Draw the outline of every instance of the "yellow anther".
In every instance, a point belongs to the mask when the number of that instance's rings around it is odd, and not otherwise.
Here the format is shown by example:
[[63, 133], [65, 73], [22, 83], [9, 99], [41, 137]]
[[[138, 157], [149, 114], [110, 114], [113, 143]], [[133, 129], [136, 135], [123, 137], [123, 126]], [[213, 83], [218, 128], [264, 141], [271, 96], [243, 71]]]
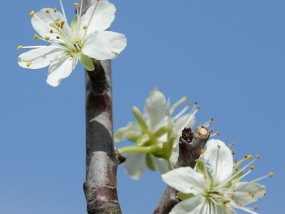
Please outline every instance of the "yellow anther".
[[36, 14], [35, 13], [32, 9], [30, 12], [30, 16], [32, 17]]
[[231, 152], [233, 156], [235, 154], [235, 150], [232, 149]]
[[60, 22], [57, 22], [55, 23], [57, 27], [61, 27], [61, 26]]
[[40, 39], [38, 38], [40, 37], [36, 34], [34, 34], [33, 38], [36, 40]]
[[60, 37], [58, 36], [56, 36], [56, 39], [60, 39]]
[[60, 21], [60, 27], [62, 28], [65, 23], [65, 21]]
[[57, 8], [56, 7], [52, 10], [56, 13], [57, 12]]
[[251, 167], [250, 165], [250, 169], [253, 170], [254, 168], [253, 164]]
[[48, 9], [47, 8], [45, 12], [47, 13], [50, 13], [50, 10]]
[[26, 63], [26, 66], [29, 67], [32, 65], [32, 62], [30, 61]]
[[74, 57], [74, 53], [72, 52], [70, 52], [70, 56], [73, 57]]
[[84, 25], [83, 28], [85, 30], [89, 27], [86, 25]]
[[81, 40], [80, 39], [76, 39], [75, 42], [76, 44], [77, 42], [77, 44], [81, 42]]
[[260, 155], [256, 155], [257, 160], [258, 159], [262, 157]]
[[79, 5], [76, 1], [74, 4], [74, 7], [78, 7]]
[[269, 175], [269, 177], [273, 177], [274, 173], [273, 175], [273, 172], [270, 172]]
[[200, 154], [202, 154], [206, 151], [203, 149], [202, 149], [200, 150]]
[[223, 205], [228, 205], [226, 204], [230, 203], [230, 200], [225, 200], [224, 202], [223, 200]]
[[23, 47], [24, 46], [20, 45], [17, 47], [17, 50], [21, 50]]
[[253, 157], [252, 154], [251, 154], [244, 156], [244, 159], [251, 159]]
[[45, 36], [44, 40], [45, 39], [47, 41], [51, 40], [50, 39], [50, 37], [49, 36]]

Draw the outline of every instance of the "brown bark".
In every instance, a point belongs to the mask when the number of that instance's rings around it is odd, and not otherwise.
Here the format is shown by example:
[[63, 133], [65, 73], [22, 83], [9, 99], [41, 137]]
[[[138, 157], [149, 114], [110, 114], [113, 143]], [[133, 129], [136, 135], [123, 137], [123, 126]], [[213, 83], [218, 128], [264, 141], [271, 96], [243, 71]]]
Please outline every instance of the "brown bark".
[[118, 160], [114, 149], [113, 138], [112, 106], [111, 81], [111, 74], [110, 61], [97, 61], [95, 64], [95, 71], [86, 71], [86, 180], [84, 184], [84, 190], [86, 198], [88, 214], [103, 214], [107, 213], [114, 214], [122, 213], [119, 205], [117, 193], [117, 169], [119, 161]]
[[[179, 140], [179, 156], [175, 168], [184, 167], [189, 166], [193, 168], [195, 167], [196, 161], [199, 157], [201, 153], [201, 151], [205, 146], [210, 135], [210, 131], [206, 127], [200, 126], [193, 132], [191, 132], [191, 129], [185, 129], [182, 131], [182, 135]], [[174, 206], [179, 203], [179, 199], [176, 197], [177, 191], [169, 186], [167, 186], [160, 200], [158, 205], [153, 213], [156, 214], [165, 214], [169, 213]]]

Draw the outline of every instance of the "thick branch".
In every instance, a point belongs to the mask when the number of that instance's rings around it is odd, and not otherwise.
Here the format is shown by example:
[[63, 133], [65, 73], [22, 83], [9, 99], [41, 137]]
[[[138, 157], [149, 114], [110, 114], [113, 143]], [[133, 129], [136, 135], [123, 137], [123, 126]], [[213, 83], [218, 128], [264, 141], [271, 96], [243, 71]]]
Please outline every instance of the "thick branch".
[[[210, 133], [206, 127], [200, 126], [192, 134], [191, 129], [185, 129], [182, 131], [182, 135], [179, 140], [179, 156], [175, 168], [184, 167], [189, 166], [193, 168], [195, 167], [196, 161], [199, 157], [201, 153], [201, 151], [205, 146], [210, 135]], [[167, 186], [163, 194], [157, 207], [154, 211], [154, 214], [165, 214], [169, 213], [174, 206], [179, 203], [179, 199], [176, 197], [177, 191], [171, 187]]]
[[84, 184], [84, 190], [87, 202], [87, 206], [88, 214], [106, 214], [104, 213], [116, 214], [121, 213], [120, 207], [118, 201], [116, 183], [117, 170], [118, 162], [114, 148], [113, 141], [112, 108], [111, 85], [111, 78], [110, 61], [96, 62], [94, 71], [87, 71], [86, 80], [86, 180]]

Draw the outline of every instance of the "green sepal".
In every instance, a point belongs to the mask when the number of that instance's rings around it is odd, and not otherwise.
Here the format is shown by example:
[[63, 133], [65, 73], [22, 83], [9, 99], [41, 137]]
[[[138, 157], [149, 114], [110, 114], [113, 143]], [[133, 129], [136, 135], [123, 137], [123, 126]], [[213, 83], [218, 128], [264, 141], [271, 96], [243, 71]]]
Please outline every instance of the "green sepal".
[[90, 57], [87, 56], [82, 53], [81, 52], [79, 59], [79, 60], [88, 71], [94, 71], [95, 67]]
[[162, 127], [154, 133], [155, 137], [159, 138], [160, 137], [167, 133], [171, 130], [172, 127], [171, 124], [168, 124]]
[[143, 116], [139, 109], [135, 106], [133, 108], [133, 113], [141, 129], [142, 133], [143, 133], [147, 132], [148, 128]]
[[163, 148], [164, 158], [168, 160], [169, 160], [169, 159], [171, 156], [173, 150], [173, 146], [175, 139], [176, 141], [177, 135], [175, 134], [171, 136], [168, 139], [168, 141], [163, 143]]
[[179, 193], [178, 191], [177, 196], [180, 200], [185, 200], [195, 196], [195, 195], [191, 193], [187, 194], [180, 192]]
[[146, 154], [146, 160], [147, 166], [150, 170], [155, 171], [155, 168], [152, 160], [150, 156], [150, 154]]
[[147, 134], [143, 134], [141, 135], [137, 138], [135, 142], [136, 142], [138, 146], [143, 146], [141, 147], [148, 146], [150, 140], [150, 136]]

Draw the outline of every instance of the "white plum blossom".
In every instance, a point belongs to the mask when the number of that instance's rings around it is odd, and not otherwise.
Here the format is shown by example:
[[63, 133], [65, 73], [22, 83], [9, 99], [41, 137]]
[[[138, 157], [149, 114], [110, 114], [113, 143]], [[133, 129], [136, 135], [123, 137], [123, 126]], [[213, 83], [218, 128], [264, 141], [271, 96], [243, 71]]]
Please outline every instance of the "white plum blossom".
[[195, 122], [195, 115], [198, 110], [197, 103], [189, 113], [186, 113], [189, 108], [189, 105], [184, 108], [175, 116], [172, 116], [176, 108], [188, 99], [184, 97], [170, 107], [170, 102], [166, 100], [165, 96], [158, 90], [154, 89], [149, 95], [145, 102], [144, 109], [144, 114], [141, 114], [138, 108], [134, 107], [133, 111], [137, 121], [131, 122], [125, 127], [119, 129], [115, 135], [115, 142], [116, 142], [126, 139], [136, 143], [134, 146], [127, 147], [119, 149], [119, 153], [128, 153], [127, 159], [125, 165], [127, 173], [134, 179], [139, 179], [143, 174], [145, 168], [148, 167], [149, 169], [164, 173], [168, 171], [172, 168], [172, 164], [168, 160], [177, 158], [177, 154], [172, 152], [174, 148], [178, 147], [178, 135], [180, 134], [184, 127], [192, 127]]
[[62, 12], [61, 14], [56, 8], [45, 8], [36, 13], [33, 11], [30, 12], [32, 26], [39, 33], [34, 35], [34, 39], [48, 42], [49, 46], [18, 46], [18, 49], [27, 48], [31, 50], [22, 54], [18, 57], [18, 64], [22, 67], [32, 69], [37, 69], [49, 66], [48, 72], [47, 83], [52, 86], [58, 86], [61, 80], [69, 76], [74, 69], [78, 62], [81, 62], [87, 70], [94, 70], [93, 60], [105, 60], [115, 58], [126, 46], [126, 37], [122, 34], [110, 31], [106, 31], [110, 26], [114, 19], [116, 10], [114, 5], [106, 0], [97, 0], [93, 6], [89, 7], [83, 16], [82, 11], [83, 0], [81, 2], [80, 9], [78, 3], [73, 3], [77, 10], [77, 15], [69, 26], [61, 0], [60, 1]]
[[[213, 139], [208, 142], [206, 150], [197, 161], [195, 169], [188, 167], [177, 168], [162, 175], [162, 179], [170, 186], [179, 191], [177, 195], [182, 201], [177, 204], [170, 212], [172, 214], [201, 214], [227, 214], [236, 213], [234, 209], [240, 209], [249, 213], [255, 214], [256, 212], [245, 206], [256, 201], [265, 194], [265, 188], [266, 187], [255, 182], [269, 176], [272, 176], [272, 173], [254, 181], [248, 182], [243, 182], [240, 180], [251, 171], [254, 160], [250, 154], [239, 162], [235, 163], [233, 159], [232, 151], [220, 140]], [[249, 163], [240, 169], [237, 167], [243, 162], [252, 159]], [[247, 168], [251, 169], [246, 173], [244, 173]]]

